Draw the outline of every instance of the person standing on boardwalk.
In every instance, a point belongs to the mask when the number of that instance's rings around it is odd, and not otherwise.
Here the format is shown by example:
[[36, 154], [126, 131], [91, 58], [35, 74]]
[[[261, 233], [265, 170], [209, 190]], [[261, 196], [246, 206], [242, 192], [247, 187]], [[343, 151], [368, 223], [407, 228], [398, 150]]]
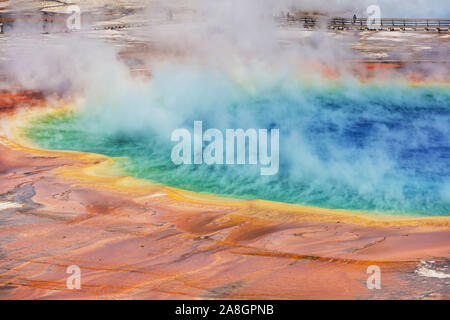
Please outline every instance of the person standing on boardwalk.
[[357, 17], [355, 13], [353, 16], [353, 24], [355, 24], [357, 19]]

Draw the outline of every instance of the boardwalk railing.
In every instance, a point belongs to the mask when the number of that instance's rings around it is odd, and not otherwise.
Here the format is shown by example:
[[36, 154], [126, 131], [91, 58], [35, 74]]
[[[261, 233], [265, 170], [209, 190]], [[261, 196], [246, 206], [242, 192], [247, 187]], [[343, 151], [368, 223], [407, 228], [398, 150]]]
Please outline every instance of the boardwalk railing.
[[329, 28], [333, 29], [344, 30], [352, 29], [367, 30], [403, 31], [425, 31], [448, 32], [450, 25], [450, 19], [412, 19], [390, 18], [384, 18], [379, 20], [379, 26], [375, 27], [367, 26], [367, 18], [352, 19], [338, 18], [334, 18], [329, 21]]
[[450, 19], [414, 19], [392, 18], [384, 18], [379, 20], [379, 26], [376, 27], [367, 25], [367, 18], [359, 18], [355, 19], [349, 18], [336, 17], [326, 20], [319, 20], [318, 18], [305, 16], [301, 17], [291, 16], [287, 17], [277, 18], [280, 23], [285, 24], [298, 24], [307, 29], [311, 29], [319, 26], [320, 25], [326, 25], [329, 29], [340, 30], [363, 30], [398, 31], [424, 31], [449, 32], [450, 28]]

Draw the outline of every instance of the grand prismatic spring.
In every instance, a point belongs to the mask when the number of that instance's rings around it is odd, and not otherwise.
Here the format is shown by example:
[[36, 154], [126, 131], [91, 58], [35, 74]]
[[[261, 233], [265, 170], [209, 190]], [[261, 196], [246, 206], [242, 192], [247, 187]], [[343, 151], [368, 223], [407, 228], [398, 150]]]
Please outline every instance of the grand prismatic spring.
[[[233, 81], [227, 74], [205, 70], [194, 73], [178, 68], [175, 78], [165, 74], [157, 75], [149, 86], [131, 95], [129, 91], [100, 100], [88, 97], [79, 111], [50, 115], [38, 120], [26, 129], [27, 136], [40, 146], [49, 149], [82, 151], [126, 158], [116, 162], [125, 174], [184, 189], [246, 199], [260, 199], [328, 208], [424, 216], [447, 216], [450, 211], [450, 94], [447, 85], [411, 85], [407, 83], [361, 84], [355, 81], [335, 80], [317, 84], [309, 84], [290, 78], [260, 80], [250, 89]], [[190, 128], [194, 120], [201, 119], [212, 128], [280, 128], [281, 158], [279, 174], [267, 177], [260, 177], [257, 167], [248, 165], [180, 166], [173, 164], [169, 156], [173, 145], [166, 131], [152, 130], [152, 123], [162, 122], [172, 111], [183, 127]], [[181, 111], [177, 108], [181, 103], [186, 108]]]
[[[60, 32], [58, 22], [68, 18], [64, 3], [37, 9], [47, 12], [44, 20], [33, 16], [31, 6], [26, 9], [0, 3], [0, 21], [5, 21], [0, 39], [0, 299], [448, 299], [450, 295], [450, 82], [448, 78], [449, 34], [440, 30], [395, 30], [374, 30], [362, 28], [365, 2], [349, 27], [341, 28], [330, 17], [354, 15], [345, 4], [330, 6], [327, 13], [299, 2], [300, 10], [269, 2], [265, 5], [220, 2], [215, 6], [175, 1], [169, 6], [152, 0], [145, 6], [138, 0], [108, 5], [79, 3], [83, 29]], [[225, 164], [207, 164], [175, 164], [170, 156], [176, 143], [170, 137], [175, 130], [187, 129], [195, 141], [194, 124], [200, 122], [207, 129], [279, 130], [276, 173], [262, 176], [260, 164]], [[427, 24], [447, 22], [446, 10], [429, 11], [416, 2], [403, 11], [386, 4], [391, 13], [419, 19], [415, 11], [437, 16]], [[381, 287], [375, 289], [368, 284], [368, 270], [381, 270]], [[80, 286], [70, 285], [69, 270], [80, 270]], [[200, 153], [212, 142], [203, 141]]]

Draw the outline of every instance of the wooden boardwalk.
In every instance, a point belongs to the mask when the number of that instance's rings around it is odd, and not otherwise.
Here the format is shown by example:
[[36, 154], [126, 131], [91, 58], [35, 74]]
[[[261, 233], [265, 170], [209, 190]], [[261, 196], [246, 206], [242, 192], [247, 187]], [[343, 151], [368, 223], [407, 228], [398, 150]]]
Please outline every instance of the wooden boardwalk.
[[362, 31], [366, 30], [375, 31], [417, 31], [426, 32], [430, 31], [435, 32], [449, 32], [450, 28], [450, 19], [426, 19], [428, 18], [418, 19], [388, 18], [379, 19], [379, 26], [375, 27], [367, 25], [367, 18], [356, 18], [358, 19], [336, 17], [326, 20], [315, 17], [302, 16], [302, 17], [291, 16], [287, 18], [278, 18], [278, 21], [282, 24], [287, 24], [298, 25], [306, 29], [313, 29], [325, 24], [328, 29], [337, 30], [357, 30]]

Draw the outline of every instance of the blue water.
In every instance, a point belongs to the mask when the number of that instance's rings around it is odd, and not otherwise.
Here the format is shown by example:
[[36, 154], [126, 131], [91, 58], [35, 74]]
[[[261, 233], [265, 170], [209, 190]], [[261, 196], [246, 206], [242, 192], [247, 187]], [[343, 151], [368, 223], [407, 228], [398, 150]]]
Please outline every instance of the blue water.
[[[448, 86], [428, 85], [412, 86], [400, 83], [362, 84], [352, 80], [306, 82], [281, 76], [277, 78], [255, 79], [246, 83], [238, 82], [224, 72], [186, 69], [156, 74], [151, 84], [110, 91], [106, 97], [89, 94], [81, 111], [43, 117], [27, 128], [27, 135], [42, 147], [61, 150], [74, 150], [99, 153], [115, 157], [128, 157], [117, 161], [117, 165], [130, 175], [185, 189], [246, 199], [262, 199], [322, 207], [385, 213], [431, 216], [450, 216], [450, 92]], [[170, 161], [171, 150], [175, 143], [170, 141], [171, 131], [182, 127], [192, 130], [194, 120], [202, 120], [204, 129], [217, 128], [224, 132], [226, 128], [261, 129], [279, 128], [280, 132], [280, 172], [273, 176], [260, 176], [259, 166], [191, 165], [176, 166]]]

